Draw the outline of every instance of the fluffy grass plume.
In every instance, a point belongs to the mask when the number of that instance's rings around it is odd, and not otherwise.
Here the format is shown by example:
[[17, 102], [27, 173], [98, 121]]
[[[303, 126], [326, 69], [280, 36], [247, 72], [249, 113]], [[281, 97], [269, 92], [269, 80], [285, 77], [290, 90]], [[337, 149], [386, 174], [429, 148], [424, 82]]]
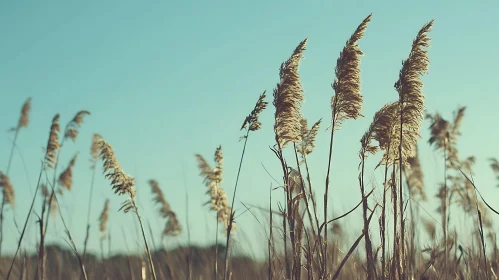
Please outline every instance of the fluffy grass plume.
[[301, 103], [304, 99], [302, 94], [303, 92], [302, 86], [298, 72], [300, 61], [303, 56], [303, 52], [306, 48], [307, 39], [305, 39], [297, 46], [289, 59], [281, 64], [280, 71], [280, 81], [274, 90], [273, 95], [274, 99], [272, 104], [276, 107], [274, 129], [276, 141], [281, 148], [283, 148], [290, 142], [294, 142], [296, 143], [300, 141], [300, 135], [301, 127], [300, 123], [301, 115]]
[[335, 68], [335, 79], [332, 86], [335, 92], [334, 96], [332, 97], [331, 104], [333, 119], [333, 129], [338, 129], [343, 121], [347, 119], [357, 119], [361, 114], [362, 104], [363, 98], [360, 92], [360, 58], [363, 54], [359, 47], [358, 42], [363, 36], [368, 24], [372, 17], [372, 13], [364, 19], [346, 43], [337, 60], [337, 64]]
[[57, 209], [57, 205], [55, 200], [50, 200], [51, 194], [46, 184], [42, 184], [44, 185], [41, 185], [41, 194], [44, 200], [43, 203], [47, 205], [49, 210], [49, 212], [52, 216], [53, 215], [55, 214]]
[[149, 180], [150, 187], [151, 185], [151, 190], [154, 196], [154, 202], [158, 205], [160, 206], [159, 211], [160, 215], [165, 218], [166, 218], [170, 215], [171, 211], [171, 209], [170, 205], [166, 200], [162, 191], [159, 186], [158, 182], [155, 180], [150, 179], [152, 180]]
[[[126, 174], [120, 166], [118, 161], [115, 156], [113, 149], [105, 140], [101, 139], [99, 143], [100, 143], [100, 156], [103, 161], [103, 165], [105, 176], [106, 178], [111, 180], [111, 184], [112, 188], [116, 194], [120, 195], [129, 194], [131, 199], [133, 200], [135, 196], [135, 179], [130, 176]], [[126, 201], [121, 208], [125, 213], [134, 208], [130, 201]]]
[[31, 108], [31, 102], [32, 100], [30, 96], [24, 103], [21, 109], [21, 113], [19, 118], [18, 123], [16, 127], [10, 129], [9, 131], [19, 131], [22, 127], [27, 128], [29, 124], [29, 115]]
[[98, 134], [93, 134], [92, 138], [92, 142], [90, 150], [91, 160], [90, 158], [91, 163], [91, 167], [92, 169], [95, 168], [96, 161], [99, 159], [99, 142], [102, 138], [102, 136]]
[[15, 196], [13, 187], [10, 181], [9, 177], [2, 172], [0, 170], [0, 188], [2, 188], [3, 200], [3, 204], [9, 204], [13, 207], [15, 207]]
[[421, 76], [427, 73], [429, 62], [428, 53], [428, 49], [431, 38], [428, 35], [433, 24], [433, 20], [424, 25], [417, 35], [414, 41], [408, 58], [402, 62], [402, 67], [399, 73], [399, 77], [394, 86], [399, 95], [400, 117], [399, 137], [403, 137], [403, 141], [401, 149], [402, 158], [399, 158], [402, 164], [407, 162], [407, 158], [414, 156], [416, 143], [419, 137], [419, 131], [421, 127], [425, 109], [424, 100], [424, 96], [422, 90], [423, 84], [421, 80]]
[[249, 131], [256, 131], [260, 129], [261, 127], [261, 123], [259, 120], [259, 115], [266, 107], [268, 103], [266, 102], [265, 101], [266, 95], [266, 91], [264, 91], [259, 97], [257, 102], [254, 108], [251, 112], [245, 119], [241, 128], [241, 130], [244, 129], [248, 126]]
[[84, 116], [89, 115], [90, 115], [90, 112], [83, 110], [77, 113], [72, 120], [68, 123], [64, 138], [70, 138], [73, 142], [77, 140], [76, 139], [79, 133], [79, 128], [83, 122], [83, 120]]
[[158, 182], [155, 180], [148, 180], [151, 187], [152, 192], [154, 195], [154, 202], [160, 206], [159, 212], [162, 217], [167, 219], [165, 227], [163, 231], [163, 236], [175, 236], [181, 233], [182, 228], [178, 220], [176, 214], [172, 210], [169, 204], [165, 198], [163, 193], [159, 186]]
[[60, 185], [68, 190], [71, 190], [72, 188], [73, 179], [72, 176], [72, 170], [76, 162], [76, 161], [78, 154], [77, 152], [72, 158], [70, 161], [70, 162], [64, 171], [60, 174], [59, 179], [59, 183]]
[[109, 217], [109, 199], [106, 199], [104, 206], [104, 207], [99, 218], [99, 230], [101, 234], [101, 238], [104, 239], [106, 238], [107, 226], [108, 221]]
[[50, 130], [48, 143], [47, 145], [45, 157], [45, 167], [48, 168], [54, 168], [55, 165], [57, 161], [57, 153], [60, 148], [59, 140], [59, 136], [58, 134], [60, 130], [59, 120], [60, 116], [61, 115], [57, 114], [53, 117], [52, 124]]
[[[224, 223], [226, 230], [230, 222], [231, 210], [226, 193], [221, 186], [223, 171], [222, 167], [223, 165], [223, 155], [220, 145], [216, 150], [214, 159], [216, 163], [216, 167], [212, 168], [208, 163], [201, 155], [197, 154], [195, 155], [197, 159], [198, 163], [198, 167], [200, 171], [200, 175], [204, 178], [204, 183], [208, 188], [208, 192], [207, 192], [210, 196], [210, 201], [208, 202], [211, 206], [211, 210], [216, 211], [217, 215], [218, 221]], [[235, 225], [232, 225], [232, 230], [235, 230]]]

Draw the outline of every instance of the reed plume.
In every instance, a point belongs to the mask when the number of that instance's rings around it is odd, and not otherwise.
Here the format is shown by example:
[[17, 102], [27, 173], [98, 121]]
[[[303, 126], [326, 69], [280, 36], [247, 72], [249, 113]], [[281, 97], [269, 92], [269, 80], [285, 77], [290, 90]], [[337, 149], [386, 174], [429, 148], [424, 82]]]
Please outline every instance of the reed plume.
[[[133, 200], [135, 196], [135, 179], [130, 176], [126, 174], [120, 166], [118, 161], [115, 156], [113, 148], [104, 140], [102, 138], [99, 143], [100, 143], [100, 157], [103, 162], [103, 166], [106, 179], [110, 179], [112, 188], [115, 193], [119, 195], [129, 194], [130, 198]], [[124, 205], [123, 211], [127, 212], [133, 208], [128, 205]]]
[[163, 236], [175, 236], [181, 233], [182, 228], [178, 220], [176, 214], [172, 210], [170, 205], [165, 198], [163, 193], [157, 181], [150, 179], [149, 183], [151, 187], [151, 190], [154, 195], [154, 200], [153, 200], [156, 204], [160, 206], [159, 212], [162, 217], [167, 219], [163, 232]]
[[248, 116], [246, 117], [240, 130], [246, 129], [248, 127], [249, 132], [250, 131], [256, 131], [260, 129], [262, 124], [259, 120], [259, 115], [266, 107], [268, 103], [264, 101], [266, 97], [266, 91], [264, 91], [259, 97], [257, 102], [254, 108]]
[[299, 121], [300, 117], [301, 103], [304, 99], [302, 94], [303, 92], [302, 86], [298, 72], [300, 61], [303, 56], [303, 52], [306, 48], [307, 39], [305, 39], [296, 47], [289, 59], [281, 64], [279, 76], [280, 76], [280, 81], [274, 90], [273, 95], [274, 98], [273, 103], [276, 109], [275, 114], [275, 122], [274, 126], [275, 138], [278, 145], [282, 150], [289, 142], [300, 142], [300, 136], [301, 126]]
[[[202, 156], [198, 154], [195, 155], [197, 159], [198, 163], [198, 167], [200, 171], [200, 175], [204, 177], [204, 183], [208, 188], [208, 192], [207, 192], [210, 196], [210, 201], [206, 203], [211, 204], [211, 210], [216, 211], [218, 221], [224, 224], [226, 230], [230, 222], [231, 208], [228, 202], [227, 196], [225, 192], [221, 186], [221, 182], [223, 181], [223, 171], [222, 167], [223, 163], [223, 157], [221, 147], [220, 145], [216, 150], [214, 159], [217, 165], [213, 169]], [[233, 230], [236, 228], [233, 226]]]
[[101, 234], [101, 239], [105, 239], [107, 235], [106, 236], [107, 230], [107, 225], [109, 217], [109, 199], [106, 199], [104, 206], [104, 207], [99, 218], [99, 230]]
[[163, 232], [163, 236], [176, 236], [180, 234], [182, 230], [182, 227], [180, 223], [177, 218], [176, 214], [174, 212], [170, 212], [169, 216], [164, 229]]
[[313, 125], [309, 130], [308, 128], [308, 124], [307, 120], [302, 117], [300, 121], [301, 127], [301, 131], [300, 135], [301, 141], [297, 145], [297, 152], [302, 156], [302, 162], [307, 155], [313, 152], [315, 145], [315, 140], [318, 133], [321, 122], [321, 118], [315, 123]]
[[15, 207], [15, 196], [13, 187], [8, 176], [2, 172], [0, 170], [0, 188], [2, 188], [3, 199], [2, 204], [2, 205], [6, 205], [8, 204], [12, 206], [13, 207]]
[[64, 137], [66, 139], [70, 138], [73, 142], [77, 140], [76, 139], [79, 133], [79, 129], [82, 123], [83, 123], [83, 119], [85, 115], [90, 115], [90, 111], [82, 110], [77, 113], [71, 121], [67, 125]]
[[72, 181], [73, 183], [72, 176], [72, 170], [76, 162], [76, 161], [78, 154], [77, 152], [72, 158], [70, 161], [70, 162], [64, 171], [60, 174], [59, 179], [59, 184], [63, 187], [67, 189], [69, 192], [72, 188]]
[[102, 136], [98, 134], [93, 134], [92, 138], [92, 142], [90, 151], [91, 159], [90, 158], [91, 164], [91, 169], [95, 169], [95, 165], [97, 161], [99, 158], [99, 142], [102, 138]]
[[335, 79], [332, 85], [335, 92], [331, 102], [333, 130], [337, 129], [341, 126], [342, 122], [348, 119], [356, 119], [361, 116], [361, 111], [363, 98], [360, 92], [360, 59], [363, 54], [358, 44], [358, 42], [363, 36], [368, 24], [372, 18], [372, 14], [365, 18], [348, 40], [344, 48], [340, 53], [335, 70]]
[[59, 119], [60, 118], [59, 114], [56, 114], [52, 120], [52, 124], [50, 130], [49, 138], [46, 150], [45, 159], [45, 167], [48, 168], [54, 168], [54, 167], [57, 162], [57, 153], [60, 148], [59, 141], [59, 136], [58, 134], [60, 130]]
[[170, 205], [166, 200], [162, 191], [159, 186], [158, 182], [155, 180], [149, 180], [150, 187], [151, 185], [151, 190], [154, 196], [154, 200], [153, 200], [156, 204], [160, 206], [159, 212], [160, 214], [163, 218], [167, 218], [170, 214], [171, 213], [171, 209]]

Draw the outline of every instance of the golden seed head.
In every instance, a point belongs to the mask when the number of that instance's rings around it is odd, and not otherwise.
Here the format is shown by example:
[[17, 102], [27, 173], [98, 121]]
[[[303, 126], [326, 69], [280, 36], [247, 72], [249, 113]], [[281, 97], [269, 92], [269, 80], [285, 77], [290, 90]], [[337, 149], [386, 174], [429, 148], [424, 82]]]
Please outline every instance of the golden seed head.
[[90, 115], [90, 111], [82, 110], [77, 113], [71, 121], [67, 125], [65, 133], [64, 138], [68, 138], [72, 139], [73, 143], [76, 139], [79, 133], [79, 129], [83, 121], [84, 116], [89, 115]]
[[23, 105], [17, 128], [18, 129], [22, 127], [23, 127], [27, 128], [29, 124], [29, 113], [31, 109], [31, 97], [29, 97], [25, 102]]
[[298, 72], [300, 61], [303, 56], [303, 52], [306, 48], [307, 39], [305, 39], [297, 46], [292, 55], [288, 60], [281, 64], [280, 71], [280, 81], [274, 90], [273, 94], [274, 98], [273, 103], [276, 109], [275, 114], [275, 120], [274, 129], [276, 141], [281, 148], [283, 148], [290, 142], [294, 142], [296, 143], [300, 141], [300, 129], [301, 131], [300, 119], [301, 103], [304, 99], [302, 94], [303, 92], [302, 86]]
[[53, 168], [56, 163], [57, 159], [57, 153], [60, 148], [58, 132], [60, 131], [60, 127], [58, 122], [59, 120], [59, 114], [56, 114], [52, 120], [52, 124], [50, 129], [49, 138], [46, 150], [45, 161], [45, 167], [48, 168]]
[[64, 187], [68, 190], [71, 190], [72, 188], [72, 168], [74, 167], [78, 154], [79, 153], [76, 153], [71, 160], [69, 164], [65, 170], [60, 174], [59, 179], [59, 184]]
[[159, 212], [161, 216], [165, 218], [169, 216], [172, 211], [170, 205], [166, 200], [162, 191], [159, 186], [158, 182], [155, 180], [153, 180], [152, 179], [148, 181], [151, 187], [151, 190], [154, 196], [154, 197], [153, 201], [160, 206]]
[[334, 96], [332, 97], [331, 104], [334, 125], [333, 129], [339, 129], [343, 121], [347, 119], [356, 119], [361, 116], [362, 103], [363, 99], [360, 87], [360, 58], [363, 54], [357, 42], [362, 38], [369, 22], [370, 22], [372, 15], [371, 13], [369, 16], [364, 19], [346, 43], [337, 60], [337, 64], [335, 68], [335, 79], [332, 86], [335, 92]]
[[300, 121], [301, 127], [301, 141], [298, 143], [297, 148], [297, 152], [301, 154], [302, 158], [306, 157], [306, 156], [312, 152], [315, 147], [315, 140], [318, 133], [321, 121], [321, 119], [318, 120], [310, 129], [309, 131], [308, 127], [308, 123], [307, 120], [302, 117]]
[[266, 97], [266, 91], [264, 91], [259, 97], [259, 98], [254, 108], [251, 112], [246, 118], [243, 123], [241, 130], [244, 129], [249, 125], [249, 131], [256, 131], [260, 129], [261, 127], [261, 123], [259, 120], [259, 115], [266, 107], [268, 103], [264, 101]]
[[135, 179], [125, 173], [120, 166], [118, 161], [115, 156], [114, 152], [112, 148], [105, 140], [101, 139], [100, 142], [100, 156], [103, 161], [104, 172], [106, 178], [111, 180], [111, 186], [115, 193], [121, 195], [125, 194], [129, 194], [132, 198], [135, 197]]
[[3, 199], [3, 203], [5, 204], [9, 204], [13, 207], [15, 207], [15, 195], [13, 187], [10, 181], [10, 179], [7, 175], [0, 171], [0, 188], [2, 188]]

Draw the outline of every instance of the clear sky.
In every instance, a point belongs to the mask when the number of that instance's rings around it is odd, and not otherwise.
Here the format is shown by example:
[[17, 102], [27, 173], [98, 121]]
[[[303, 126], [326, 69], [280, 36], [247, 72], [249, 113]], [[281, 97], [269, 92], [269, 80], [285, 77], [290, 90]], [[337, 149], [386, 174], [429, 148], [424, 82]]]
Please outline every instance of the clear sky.
[[[52, 117], [57, 113], [61, 113], [61, 124], [65, 125], [78, 110], [87, 109], [93, 114], [86, 118], [76, 144], [67, 142], [62, 150], [60, 171], [76, 151], [80, 153], [74, 172], [74, 190], [64, 195], [62, 205], [76, 243], [81, 248], [85, 232], [90, 179], [89, 152], [92, 133], [100, 133], [113, 146], [124, 170], [136, 178], [139, 204], [142, 214], [151, 225], [158, 241], [163, 225], [156, 213], [147, 179], [157, 179], [185, 228], [186, 211], [185, 190], [189, 193], [189, 216], [193, 243], [203, 245], [214, 242], [215, 217], [203, 203], [207, 201], [206, 190], [198, 174], [194, 154], [199, 153], [211, 160], [216, 147], [221, 144], [225, 155], [225, 190], [231, 195], [242, 145], [239, 128], [262, 91], [267, 89], [269, 106], [262, 115], [263, 129], [250, 136], [235, 207], [238, 214], [246, 209], [240, 202], [267, 207], [271, 179], [261, 166], [262, 162], [276, 179], [281, 178], [278, 161], [268, 147], [274, 145], [272, 91], [278, 81], [278, 68], [304, 37], [310, 38], [300, 70], [305, 93], [304, 114], [311, 124], [322, 117], [324, 124], [318, 137], [316, 151], [309, 157], [316, 194], [323, 195], [329, 133], [324, 131], [330, 120], [331, 86], [336, 60], [345, 42], [358, 25], [371, 12], [373, 18], [360, 45], [365, 54], [362, 60], [362, 93], [364, 97], [363, 119], [346, 122], [336, 135], [333, 155], [331, 204], [336, 214], [348, 210], [360, 200], [357, 176], [359, 141], [375, 113], [383, 104], [396, 100], [397, 94], [393, 87], [403, 60], [407, 57], [413, 39], [422, 25], [434, 18], [429, 75], [424, 77], [427, 109], [431, 112], [439, 111], [449, 119], [459, 104], [468, 106], [459, 145], [461, 156], [476, 155], [475, 180], [486, 196], [492, 198], [497, 196], [496, 182], [486, 159], [499, 155], [497, 121], [499, 117], [499, 83], [498, 74], [499, 24], [496, 18], [499, 2], [495, 1], [255, 1], [127, 1], [4, 1], [0, 3], [0, 130], [5, 131], [17, 123], [21, 106], [27, 97], [33, 97], [29, 128], [21, 131], [10, 177], [16, 192], [17, 209], [8, 211], [4, 247], [9, 253], [14, 250], [18, 235], [12, 219], [14, 212], [18, 225], [23, 223], [32, 197]], [[91, 250], [99, 249], [97, 220], [106, 198], [111, 198], [110, 226], [113, 252], [126, 250], [121, 228], [125, 229], [130, 249], [138, 252], [137, 245], [142, 246], [132, 215], [116, 212], [124, 198], [114, 195], [99, 166], [92, 212]], [[429, 202], [423, 207], [437, 219], [435, 194], [442, 175], [442, 157], [427, 145], [429, 123], [424, 122], [420, 146]], [[264, 246], [264, 232], [254, 217], [265, 223], [262, 213], [253, 208], [254, 216], [247, 212], [238, 217], [239, 239], [255, 246], [246, 246], [246, 253], [259, 255]], [[13, 135], [5, 132], [0, 138], [0, 171], [5, 169]], [[58, 220], [49, 230], [49, 242], [64, 243], [64, 230]], [[30, 222], [24, 248], [34, 249], [37, 230], [34, 219]], [[353, 224], [352, 235], [360, 228], [361, 214], [358, 210], [344, 221]], [[376, 194], [379, 198], [379, 170], [367, 172], [368, 181], [378, 181]], [[181, 236], [169, 240], [169, 244], [186, 244], [186, 231]], [[282, 193], [276, 191], [273, 198], [282, 197]], [[40, 197], [35, 211], [40, 211]], [[499, 203], [491, 199], [492, 204], [499, 207]], [[378, 162], [371, 159], [370, 166]]]

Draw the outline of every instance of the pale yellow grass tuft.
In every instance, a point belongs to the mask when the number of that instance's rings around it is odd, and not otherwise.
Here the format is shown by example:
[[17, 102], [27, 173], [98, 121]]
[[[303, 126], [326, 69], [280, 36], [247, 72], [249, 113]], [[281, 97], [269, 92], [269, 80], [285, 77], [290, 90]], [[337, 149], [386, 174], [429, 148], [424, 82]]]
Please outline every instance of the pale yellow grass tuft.
[[245, 119], [241, 128], [241, 130], [246, 128], [248, 126], [249, 131], [256, 131], [260, 129], [261, 127], [261, 123], [259, 120], [259, 115], [266, 107], [268, 103], [264, 101], [266, 97], [266, 91], [264, 91], [259, 97], [259, 98], [254, 108], [251, 112]]
[[107, 225], [109, 217], [108, 215], [109, 209], [109, 199], [106, 199], [104, 206], [104, 207], [99, 218], [99, 230], [101, 234], [101, 239], [106, 239]]

